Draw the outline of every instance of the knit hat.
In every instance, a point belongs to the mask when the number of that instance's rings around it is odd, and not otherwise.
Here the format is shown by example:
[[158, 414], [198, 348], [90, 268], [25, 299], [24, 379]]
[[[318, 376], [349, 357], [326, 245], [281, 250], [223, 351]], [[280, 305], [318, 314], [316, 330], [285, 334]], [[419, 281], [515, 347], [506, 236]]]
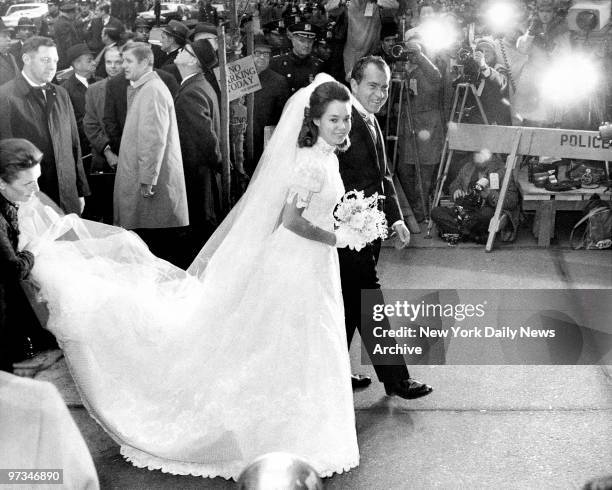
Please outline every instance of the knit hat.
[[493, 52], [497, 52], [497, 49], [495, 40], [491, 37], [486, 36], [488, 37], [483, 37], [476, 40], [475, 43], [476, 48], [480, 45], [487, 45]]

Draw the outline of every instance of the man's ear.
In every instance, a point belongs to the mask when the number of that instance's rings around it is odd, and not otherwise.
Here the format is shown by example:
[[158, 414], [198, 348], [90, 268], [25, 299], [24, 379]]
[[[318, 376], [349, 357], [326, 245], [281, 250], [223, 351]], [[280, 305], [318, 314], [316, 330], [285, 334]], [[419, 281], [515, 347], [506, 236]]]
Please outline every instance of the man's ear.
[[31, 61], [31, 58], [29, 54], [27, 53], [23, 53], [22, 56], [22, 60], [25, 66], [27, 64], [29, 65]]
[[352, 93], [354, 93], [356, 92], [358, 88], [358, 84], [356, 80], [353, 78], [350, 79], [350, 84]]

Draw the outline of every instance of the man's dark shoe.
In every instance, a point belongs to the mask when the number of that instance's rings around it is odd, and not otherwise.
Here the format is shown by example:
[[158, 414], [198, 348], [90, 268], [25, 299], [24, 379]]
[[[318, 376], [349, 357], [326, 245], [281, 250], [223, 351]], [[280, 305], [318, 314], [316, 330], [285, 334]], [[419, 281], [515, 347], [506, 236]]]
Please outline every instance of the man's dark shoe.
[[384, 383], [386, 394], [390, 396], [395, 395], [405, 399], [413, 399], [428, 395], [433, 391], [432, 387], [410, 378], [394, 383]]
[[365, 388], [369, 386], [371, 383], [371, 378], [368, 376], [356, 374], [355, 374], [351, 376], [352, 386], [353, 389]]

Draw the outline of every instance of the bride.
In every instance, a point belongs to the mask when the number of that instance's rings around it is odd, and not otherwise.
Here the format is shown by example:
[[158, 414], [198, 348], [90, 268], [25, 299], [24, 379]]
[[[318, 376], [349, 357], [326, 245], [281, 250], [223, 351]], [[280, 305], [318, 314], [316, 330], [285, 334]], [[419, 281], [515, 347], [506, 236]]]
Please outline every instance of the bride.
[[121, 454], [135, 466], [173, 473], [236, 479], [244, 467], [254, 458], [268, 452], [283, 451], [306, 457], [322, 477], [346, 471], [359, 463], [337, 253], [334, 247], [348, 246], [343, 237], [334, 232], [333, 209], [344, 193], [335, 152], [347, 145], [351, 111], [350, 96], [345, 87], [322, 74], [314, 82], [291, 97], [247, 191], [186, 272], [154, 257], [136, 235], [121, 229], [82, 220], [73, 215], [60, 217], [39, 201], [22, 207], [20, 218], [23, 239], [37, 258], [32, 272], [48, 311], [47, 328], [57, 337], [86, 408], [120, 446]]

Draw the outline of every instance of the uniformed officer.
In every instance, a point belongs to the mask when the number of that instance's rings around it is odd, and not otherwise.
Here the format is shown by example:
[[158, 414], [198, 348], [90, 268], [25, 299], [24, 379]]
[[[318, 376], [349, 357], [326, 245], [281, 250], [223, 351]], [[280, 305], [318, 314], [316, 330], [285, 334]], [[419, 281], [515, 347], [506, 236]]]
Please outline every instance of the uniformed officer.
[[287, 31], [285, 25], [285, 21], [282, 19], [269, 22], [262, 26], [263, 31], [266, 39], [272, 48], [272, 57], [287, 54], [291, 51], [291, 44], [286, 35]]
[[292, 50], [289, 54], [280, 56], [273, 58], [270, 64], [270, 69], [286, 77], [291, 95], [299, 89], [306, 86], [313, 81], [314, 77], [322, 70], [322, 61], [314, 56], [312, 52], [314, 42], [317, 35], [317, 28], [310, 23], [300, 22], [290, 26], [288, 29], [288, 37], [292, 45]]
[[56, 0], [51, 0], [47, 2], [48, 8], [48, 14], [42, 18], [39, 33], [42, 36], [54, 38], [55, 34], [54, 27], [59, 15], [59, 11], [58, 4]]

